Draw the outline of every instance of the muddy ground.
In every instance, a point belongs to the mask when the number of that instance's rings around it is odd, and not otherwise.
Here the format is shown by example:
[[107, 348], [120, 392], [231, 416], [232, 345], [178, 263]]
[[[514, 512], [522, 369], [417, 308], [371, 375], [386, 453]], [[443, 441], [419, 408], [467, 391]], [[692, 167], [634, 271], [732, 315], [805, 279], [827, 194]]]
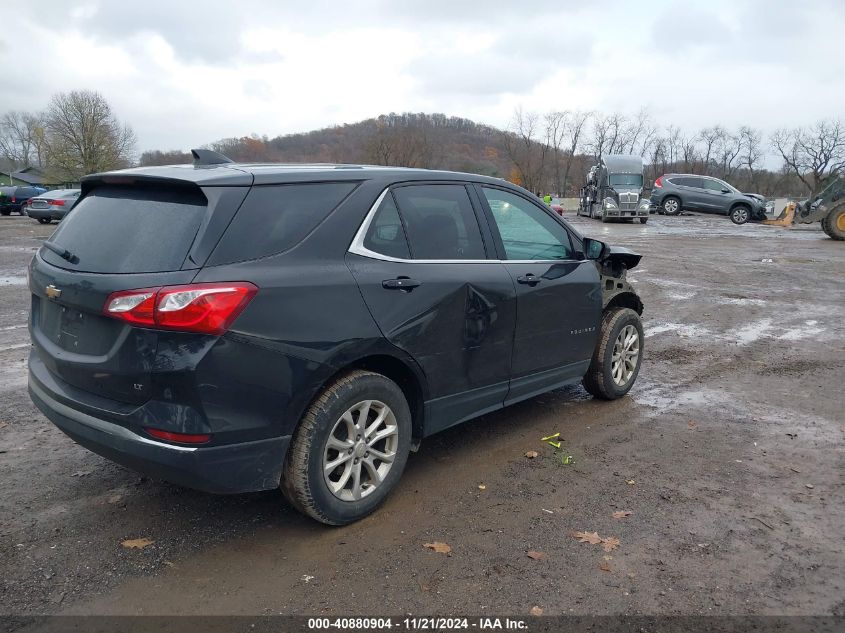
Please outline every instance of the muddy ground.
[[[378, 513], [348, 528], [327, 528], [297, 515], [276, 492], [225, 497], [207, 495], [141, 477], [80, 448], [51, 425], [30, 402], [26, 392], [25, 359], [28, 353], [26, 263], [51, 229], [22, 218], [0, 218], [0, 613], [427, 614], [526, 614], [536, 605], [549, 614], [836, 614], [845, 613], [845, 471], [843, 389], [845, 359], [845, 245], [826, 238], [816, 225], [788, 230], [751, 225], [736, 227], [722, 217], [692, 216], [669, 218], [653, 216], [647, 225], [606, 225], [579, 217], [572, 220], [585, 234], [637, 249], [645, 258], [631, 276], [645, 303], [645, 360], [638, 382], [628, 397], [612, 403], [594, 401], [578, 386], [554, 392], [471, 422], [423, 442], [393, 496]], [[559, 431], [574, 464], [565, 466], [540, 438]], [[572, 538], [573, 530], [619, 539], [613, 551]], [[144, 549], [125, 549], [120, 541], [139, 538], [155, 541]], [[437, 541], [451, 545], [449, 557], [422, 546]], [[526, 551], [542, 552], [541, 561], [527, 557]]]

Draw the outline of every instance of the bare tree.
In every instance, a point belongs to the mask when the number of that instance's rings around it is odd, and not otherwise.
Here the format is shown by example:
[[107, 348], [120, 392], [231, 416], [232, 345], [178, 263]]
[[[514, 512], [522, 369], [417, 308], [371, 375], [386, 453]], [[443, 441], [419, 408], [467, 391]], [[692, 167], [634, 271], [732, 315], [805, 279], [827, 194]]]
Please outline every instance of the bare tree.
[[78, 180], [83, 174], [125, 167], [132, 163], [136, 138], [130, 126], [120, 123], [105, 98], [95, 91], [84, 90], [57, 94], [52, 97], [45, 118], [49, 167], [58, 176], [66, 180]]
[[433, 148], [425, 128], [421, 126], [412, 126], [394, 121], [383, 121], [367, 144], [366, 151], [367, 159], [375, 164], [405, 167], [430, 167]]
[[561, 177], [561, 165], [564, 149], [564, 145], [569, 116], [568, 112], [553, 111], [546, 114], [544, 118], [546, 129], [546, 142], [551, 148], [553, 155], [552, 159], [553, 177], [553, 183], [555, 192], [562, 195], [564, 188], [564, 183]]
[[569, 177], [573, 160], [581, 145], [583, 131], [588, 120], [593, 116], [591, 112], [585, 112], [575, 111], [569, 118], [565, 130], [568, 146], [566, 154], [566, 160], [563, 178], [563, 189], [560, 193], [565, 196], [568, 185]]
[[795, 174], [811, 194], [818, 192], [829, 176], [845, 170], [845, 127], [839, 119], [831, 121], [820, 121], [807, 128], [782, 129], [772, 134], [772, 144], [784, 160], [784, 165], [787, 170]]
[[742, 150], [741, 140], [739, 136], [731, 134], [719, 126], [718, 127], [720, 132], [714, 148], [715, 153], [718, 159], [719, 171], [718, 176], [726, 180], [730, 178], [739, 164], [738, 159]]
[[508, 130], [504, 133], [503, 140], [507, 155], [513, 163], [522, 186], [536, 193], [540, 193], [548, 149], [548, 145], [539, 138], [540, 130], [540, 123], [539, 116], [534, 112], [524, 113], [521, 107], [516, 109]]
[[680, 150], [683, 161], [684, 171], [690, 173], [694, 173], [696, 160], [698, 155], [698, 136], [682, 136], [680, 143]]
[[739, 131], [739, 145], [741, 149], [740, 159], [741, 165], [748, 169], [751, 187], [754, 191], [758, 188], [757, 177], [757, 167], [763, 157], [762, 144], [762, 134], [759, 130], [746, 126], [742, 126]]
[[724, 130], [719, 126], [712, 126], [714, 127], [705, 128], [700, 131], [699, 137], [703, 146], [702, 151], [702, 159], [705, 175], [712, 173], [712, 162], [714, 158], [719, 140], [724, 135]]
[[0, 156], [17, 167], [36, 166], [43, 166], [45, 155], [45, 137], [43, 116], [39, 114], [19, 111], [9, 111], [0, 118]]

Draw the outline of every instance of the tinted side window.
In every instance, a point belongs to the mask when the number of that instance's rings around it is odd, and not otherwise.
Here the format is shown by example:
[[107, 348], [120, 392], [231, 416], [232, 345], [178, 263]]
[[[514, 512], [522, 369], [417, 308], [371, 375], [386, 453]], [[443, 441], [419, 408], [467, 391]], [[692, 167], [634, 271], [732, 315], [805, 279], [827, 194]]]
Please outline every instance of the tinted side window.
[[297, 244], [322, 222], [355, 187], [357, 183], [342, 182], [338, 183], [311, 183], [287, 185], [253, 187], [209, 260], [209, 266], [259, 258], [279, 253], [289, 249]]
[[502, 190], [483, 187], [483, 191], [490, 207], [504, 246], [507, 260], [556, 260], [575, 259], [568, 231], [546, 212], [522, 197]]
[[400, 259], [410, 259], [410, 252], [400, 217], [392, 195], [388, 192], [378, 209], [369, 227], [363, 243], [364, 247], [374, 252]]
[[485, 259], [486, 255], [480, 231], [466, 188], [462, 185], [417, 185], [398, 187], [393, 191], [406, 229], [413, 259]]
[[724, 184], [718, 181], [709, 179], [702, 179], [703, 187], [704, 188], [711, 191], [721, 192], [723, 189], [727, 188]]
[[693, 177], [679, 177], [671, 179], [671, 182], [676, 185], [688, 187], [698, 188], [702, 188], [702, 179]]

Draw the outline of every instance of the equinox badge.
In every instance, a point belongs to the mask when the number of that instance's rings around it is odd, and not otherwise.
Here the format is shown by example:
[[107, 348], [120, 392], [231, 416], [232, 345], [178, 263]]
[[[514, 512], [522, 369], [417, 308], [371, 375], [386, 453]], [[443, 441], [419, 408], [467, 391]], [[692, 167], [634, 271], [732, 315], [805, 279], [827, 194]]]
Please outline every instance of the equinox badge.
[[51, 284], [45, 288], [45, 292], [48, 298], [52, 299], [56, 299], [61, 296], [62, 290]]

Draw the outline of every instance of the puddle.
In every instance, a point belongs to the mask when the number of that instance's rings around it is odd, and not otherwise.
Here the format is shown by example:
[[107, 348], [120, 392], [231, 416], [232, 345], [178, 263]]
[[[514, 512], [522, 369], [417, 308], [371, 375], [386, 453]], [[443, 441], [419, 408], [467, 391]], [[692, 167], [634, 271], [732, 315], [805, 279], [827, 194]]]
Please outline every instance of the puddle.
[[825, 328], [818, 326], [818, 321], [814, 320], [806, 320], [803, 325], [792, 328], [785, 333], [778, 337], [778, 339], [792, 341], [813, 337], [824, 332]]
[[773, 329], [771, 319], [763, 319], [755, 323], [751, 323], [743, 327], [736, 331], [734, 336], [740, 345], [746, 345], [758, 340], [769, 335], [769, 331]]
[[677, 293], [667, 293], [667, 297], [674, 300], [685, 300], [689, 299], [693, 297], [698, 293], [694, 292], [690, 292], [686, 293], [679, 292]]
[[695, 406], [711, 406], [715, 404], [725, 405], [729, 398], [723, 393], [707, 390], [677, 392], [661, 387], [655, 387], [636, 392], [632, 392], [631, 396], [637, 403], [654, 408], [661, 412], [676, 408]]
[[762, 306], [766, 304], [766, 301], [760, 299], [742, 298], [722, 298], [718, 300], [718, 302], [724, 304], [747, 306], [749, 305], [758, 306]]
[[644, 336], [649, 337], [658, 334], [673, 332], [682, 337], [692, 337], [709, 335], [710, 331], [706, 328], [700, 326], [687, 324], [668, 323], [649, 327], [644, 330]]
[[0, 276], [0, 286], [5, 285], [26, 285], [27, 281], [26, 276]]

